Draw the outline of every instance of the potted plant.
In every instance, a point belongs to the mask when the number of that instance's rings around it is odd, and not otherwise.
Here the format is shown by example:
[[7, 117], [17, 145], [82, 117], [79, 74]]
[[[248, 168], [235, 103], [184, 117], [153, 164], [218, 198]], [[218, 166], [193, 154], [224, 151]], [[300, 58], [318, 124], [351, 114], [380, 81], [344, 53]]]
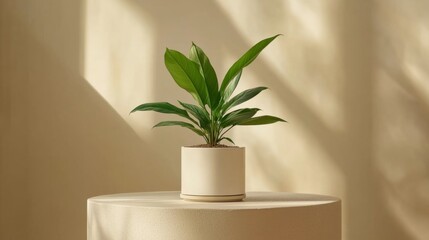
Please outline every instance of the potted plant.
[[262, 86], [246, 90], [232, 97], [234, 91], [241, 77], [243, 69], [255, 60], [259, 53], [279, 35], [275, 35], [259, 42], [251, 48], [230, 67], [219, 87], [216, 73], [204, 51], [193, 43], [188, 57], [175, 50], [166, 49], [164, 57], [166, 67], [177, 84], [192, 95], [197, 104], [186, 103], [178, 101], [180, 107], [167, 102], [144, 103], [133, 109], [131, 113], [138, 111], [153, 111], [168, 114], [175, 114], [185, 119], [185, 121], [162, 121], [153, 127], [170, 126], [178, 126], [185, 127], [204, 138], [205, 144], [193, 146], [181, 147], [181, 197], [188, 200], [203, 201], [237, 201], [245, 198], [245, 148], [221, 144], [222, 141], [228, 141], [235, 145], [232, 139], [224, 135], [236, 125], [259, 125], [285, 121], [278, 117], [266, 115], [254, 117], [260, 109], [256, 108], [245, 108], [233, 109], [238, 105], [254, 97], [267, 88]]

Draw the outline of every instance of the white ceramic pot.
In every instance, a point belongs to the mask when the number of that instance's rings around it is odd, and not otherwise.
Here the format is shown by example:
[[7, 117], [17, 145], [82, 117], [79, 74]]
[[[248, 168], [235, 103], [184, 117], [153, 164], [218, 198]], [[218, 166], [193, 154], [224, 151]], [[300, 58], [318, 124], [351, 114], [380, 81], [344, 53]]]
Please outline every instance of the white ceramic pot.
[[181, 197], [186, 200], [201, 201], [241, 201], [245, 196], [245, 147], [215, 148], [182, 147], [181, 152]]

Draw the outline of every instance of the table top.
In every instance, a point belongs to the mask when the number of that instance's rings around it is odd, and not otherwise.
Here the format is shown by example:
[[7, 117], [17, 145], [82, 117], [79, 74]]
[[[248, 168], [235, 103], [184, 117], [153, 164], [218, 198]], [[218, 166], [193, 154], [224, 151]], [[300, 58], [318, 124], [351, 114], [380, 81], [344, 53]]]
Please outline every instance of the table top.
[[283, 208], [302, 207], [320, 205], [333, 203], [341, 201], [340, 199], [335, 197], [322, 195], [284, 192], [247, 192], [245, 200], [238, 202], [201, 202], [185, 201], [180, 198], [180, 192], [142, 192], [140, 193], [128, 193], [109, 195], [99, 196], [88, 199], [89, 203], [113, 205], [127, 207], [152, 208], [183, 209], [231, 210]]
[[202, 240], [257, 240], [264, 239], [281, 240], [285, 239], [304, 240], [314, 239], [323, 240], [341, 240], [341, 200], [334, 197], [310, 194], [279, 192], [248, 192], [246, 198], [239, 202], [196, 202], [181, 200], [179, 192], [146, 192], [144, 193], [130, 193], [100, 196], [88, 199], [88, 230], [87, 239], [92, 240], [115, 239], [144, 240]]

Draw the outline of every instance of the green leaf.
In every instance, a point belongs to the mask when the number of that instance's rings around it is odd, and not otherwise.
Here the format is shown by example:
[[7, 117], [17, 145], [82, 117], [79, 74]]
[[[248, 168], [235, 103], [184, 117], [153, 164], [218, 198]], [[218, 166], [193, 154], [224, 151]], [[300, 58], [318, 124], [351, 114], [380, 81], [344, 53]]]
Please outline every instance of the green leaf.
[[[234, 77], [237, 76], [242, 69], [252, 63], [264, 48], [271, 43], [274, 39], [280, 35], [280, 34], [275, 35], [275, 36], [265, 39], [261, 41], [256, 44], [251, 48], [241, 57], [233, 64], [226, 74], [222, 82], [220, 90], [222, 92], [226, 91], [225, 90], [229, 85]], [[233, 91], [236, 88], [234, 87]]]
[[200, 126], [204, 128], [206, 128], [210, 121], [210, 118], [208, 112], [204, 109], [198, 106], [192, 104], [184, 103], [180, 101], [178, 101], [186, 110], [200, 122]]
[[256, 125], [271, 124], [277, 122], [288, 122], [278, 117], [267, 115], [263, 115], [265, 116], [260, 116], [244, 120], [238, 123], [237, 125]]
[[191, 130], [201, 136], [203, 136], [205, 135], [204, 132], [198, 129], [194, 126], [192, 124], [180, 121], [163, 121], [153, 126], [155, 129], [155, 127], [170, 126], [179, 126], [187, 128]]
[[255, 88], [249, 89], [244, 91], [240, 93], [234, 97], [223, 106], [223, 112], [225, 112], [231, 108], [242, 103], [247, 101], [259, 94], [262, 91], [268, 88], [264, 87], [257, 87]]
[[190, 118], [188, 114], [185, 110], [179, 108], [167, 102], [156, 102], [152, 103], [148, 103], [142, 104], [133, 109], [130, 113], [132, 113], [138, 111], [153, 111], [161, 113], [170, 114], [176, 114], [178, 115], [189, 119]]
[[216, 74], [214, 69], [209, 60], [209, 59], [203, 51], [203, 50], [193, 43], [190, 52], [189, 59], [197, 63], [200, 67], [200, 71], [205, 81], [206, 86], [208, 93], [210, 101], [210, 107], [214, 109], [217, 105], [219, 100], [218, 93], [218, 82]]
[[222, 99], [223, 101], [227, 101], [234, 91], [236, 87], [237, 86], [242, 74], [242, 70], [239, 71], [239, 72], [230, 83], [222, 93]]
[[164, 57], [166, 66], [173, 78], [179, 86], [189, 92], [198, 103], [202, 106], [209, 103], [209, 100], [206, 85], [202, 75], [200, 73], [198, 64], [190, 60], [180, 52], [173, 50], [167, 48]]
[[223, 140], [226, 140], [230, 142], [235, 145], [236, 144], [232, 141], [233, 140], [227, 137], [222, 137], [222, 138], [217, 141], [219, 142]]
[[256, 108], [246, 108], [242, 109], [239, 109], [231, 112], [225, 115], [221, 120], [220, 124], [222, 128], [224, 128], [232, 125], [236, 125], [241, 122], [254, 116], [260, 109]]

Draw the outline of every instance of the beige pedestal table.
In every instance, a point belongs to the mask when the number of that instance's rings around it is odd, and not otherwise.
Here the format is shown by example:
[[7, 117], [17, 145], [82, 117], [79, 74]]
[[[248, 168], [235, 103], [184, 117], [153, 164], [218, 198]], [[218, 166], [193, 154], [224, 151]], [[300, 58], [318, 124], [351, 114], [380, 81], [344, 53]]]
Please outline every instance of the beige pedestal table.
[[259, 240], [263, 239], [278, 240], [341, 240], [341, 201], [335, 197], [308, 194], [261, 192], [248, 192], [245, 199], [239, 202], [210, 203], [185, 201], [180, 199], [179, 192], [149, 192], [147, 193], [132, 193], [101, 196], [88, 199], [87, 240], [94, 240], [232, 240]]

